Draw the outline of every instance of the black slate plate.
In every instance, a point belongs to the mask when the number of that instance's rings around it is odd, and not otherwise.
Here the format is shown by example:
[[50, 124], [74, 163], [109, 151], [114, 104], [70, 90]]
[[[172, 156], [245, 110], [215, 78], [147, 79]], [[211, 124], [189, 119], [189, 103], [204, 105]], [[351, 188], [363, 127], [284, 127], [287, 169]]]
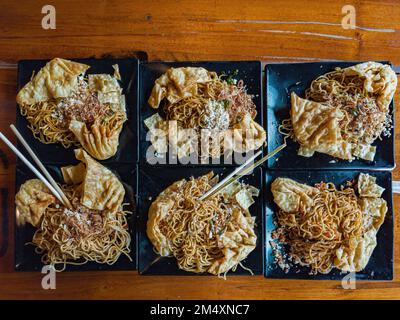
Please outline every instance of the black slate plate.
[[[108, 163], [116, 162], [123, 163], [136, 163], [138, 154], [137, 141], [138, 134], [137, 129], [137, 112], [138, 90], [138, 60], [133, 58], [127, 59], [113, 59], [115, 58], [99, 59], [90, 58], [86, 59], [69, 59], [71, 60], [87, 64], [90, 66], [86, 74], [103, 73], [113, 74], [114, 71], [112, 65], [118, 63], [121, 77], [120, 83], [126, 98], [126, 107], [128, 118], [120, 134], [117, 153], [113, 157], [101, 162]], [[28, 127], [28, 122], [20, 113], [19, 107], [17, 105], [16, 124], [18, 129], [28, 143], [34, 150], [43, 163], [67, 163], [75, 160], [73, 148], [65, 149], [60, 143], [50, 144], [43, 144], [39, 140], [35, 139], [31, 131]], [[33, 72], [37, 72], [50, 60], [21, 60], [18, 64], [18, 91], [27, 83], [29, 82]], [[26, 154], [24, 148], [19, 148]]]
[[[140, 62], [140, 73], [139, 124], [139, 162], [142, 164], [155, 164], [152, 162], [148, 162], [146, 158], [146, 152], [152, 144], [148, 141], [146, 141], [146, 137], [148, 130], [144, 124], [144, 120], [162, 109], [160, 105], [159, 110], [154, 110], [147, 102], [153, 88], [155, 80], [172, 67], [176, 68], [189, 66], [196, 67], [203, 67], [210, 71], [214, 71], [218, 73], [233, 74], [237, 71], [237, 75], [232, 77], [238, 80], [242, 79], [247, 88], [248, 93], [254, 95], [253, 100], [257, 108], [257, 115], [255, 120], [262, 125], [264, 124], [262, 101], [262, 75], [261, 62], [257, 61], [211, 61], [199, 62], [188, 61], [184, 62]], [[211, 157], [208, 164], [198, 164], [207, 166], [220, 165], [233, 165], [242, 163], [242, 155], [235, 155], [233, 159], [230, 157], [211, 160]], [[182, 165], [174, 158], [174, 162], [168, 160], [169, 155], [161, 155], [155, 160], [159, 164], [168, 164], [172, 166], [177, 166]], [[181, 162], [185, 165], [189, 162]]]
[[[265, 212], [264, 239], [266, 239], [265, 246], [265, 277], [269, 278], [292, 279], [329, 280], [342, 280], [346, 274], [342, 274], [338, 269], [334, 269], [328, 274], [309, 275], [310, 268], [295, 266], [291, 268], [289, 272], [285, 274], [279, 266], [275, 263], [270, 243], [271, 237], [271, 232], [276, 228], [274, 224], [274, 219], [277, 208], [270, 190], [272, 182], [279, 177], [287, 177], [302, 183], [313, 185], [322, 181], [332, 181], [337, 187], [349, 180], [358, 177], [360, 171], [323, 171], [319, 172], [313, 171], [306, 172], [302, 171], [270, 171], [265, 174]], [[376, 176], [378, 184], [386, 189], [382, 196], [387, 201], [388, 209], [384, 222], [378, 232], [377, 237], [377, 245], [373, 253], [367, 266], [363, 271], [356, 273], [356, 279], [361, 280], [393, 280], [393, 212], [392, 189], [392, 178], [390, 172], [382, 171], [361, 171], [361, 172]]]
[[[137, 172], [136, 165], [128, 164], [113, 164], [106, 166], [115, 173], [123, 184], [125, 189], [125, 202], [131, 205], [124, 207], [128, 210], [134, 213], [128, 217], [129, 227], [129, 231], [131, 235], [131, 251], [130, 256], [132, 260], [131, 262], [125, 255], [121, 255], [118, 260], [114, 265], [100, 264], [93, 262], [78, 266], [72, 265], [67, 265], [66, 271], [112, 270], [136, 270], [137, 253], [136, 250], [136, 222], [135, 201]], [[32, 241], [33, 235], [36, 229], [29, 224], [18, 227], [15, 222], [15, 269], [18, 271], [40, 271], [43, 266], [41, 259], [41, 255], [36, 254], [33, 245], [27, 245], [27, 243]], [[24, 164], [17, 167], [16, 182], [16, 190], [18, 191], [22, 183], [29, 179], [36, 178]], [[60, 167], [64, 165], [57, 166], [53, 165], [45, 165], [52, 177], [58, 182], [63, 182]], [[79, 163], [75, 160], [69, 164]]]
[[[197, 177], [207, 173], [212, 170], [217, 174], [229, 173], [232, 170], [227, 170], [220, 167], [184, 167], [178, 168], [155, 166], [144, 166], [139, 169], [138, 180], [138, 189], [139, 191], [137, 204], [138, 222], [138, 269], [140, 274], [153, 275], [195, 275], [197, 274], [180, 270], [177, 265], [175, 258], [168, 258], [166, 257], [156, 260], [159, 256], [154, 252], [153, 247], [146, 234], [146, 227], [149, 207], [156, 198], [158, 194], [174, 182], [184, 178], [188, 179], [192, 176]], [[247, 176], [241, 180], [254, 186], [260, 189], [260, 196], [255, 199], [256, 202], [250, 207], [250, 213], [256, 216], [256, 220], [257, 246], [243, 262], [244, 266], [248, 267], [256, 274], [263, 274], [262, 225], [263, 212], [262, 189], [262, 168], [257, 168], [253, 174]], [[249, 275], [249, 272], [239, 266], [235, 272], [229, 272], [228, 275]]]
[[[304, 98], [305, 94], [305, 89], [308, 88], [312, 81], [324, 73], [334, 70], [335, 67], [345, 68], [361, 62], [359, 61], [335, 62], [295, 63], [273, 64], [267, 64], [265, 68], [266, 80], [266, 94], [267, 116], [268, 138], [268, 152], [270, 152], [283, 142], [283, 138], [278, 131], [278, 127], [284, 119], [289, 118], [289, 113], [291, 105], [290, 100], [290, 95], [292, 91]], [[320, 153], [315, 153], [310, 159], [296, 154], [299, 147], [298, 143], [294, 142], [290, 139], [288, 145], [284, 150], [268, 160], [267, 164], [269, 169], [286, 169], [290, 170], [303, 169], [317, 170], [323, 169], [392, 169], [395, 167], [394, 154], [394, 130], [392, 127], [390, 138], [384, 137], [382, 141], [376, 140], [373, 145], [377, 145], [377, 150], [374, 161], [358, 160], [350, 161], [337, 159], [328, 155]], [[393, 100], [390, 105], [390, 112], [393, 113]], [[379, 62], [389, 64], [388, 60]]]

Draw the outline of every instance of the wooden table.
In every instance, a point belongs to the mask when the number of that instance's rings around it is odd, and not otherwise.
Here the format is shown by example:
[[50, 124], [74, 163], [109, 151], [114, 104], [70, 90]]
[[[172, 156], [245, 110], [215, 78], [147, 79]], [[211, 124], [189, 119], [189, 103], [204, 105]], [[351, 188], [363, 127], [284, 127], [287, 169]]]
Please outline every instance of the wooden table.
[[[180, 1], [175, 6], [171, 0], [162, 5], [155, 1], [52, 1], [56, 11], [56, 30], [44, 30], [41, 26], [43, 1], [2, 1], [0, 5], [0, 130], [12, 138], [9, 124], [15, 121], [16, 105], [15, 101], [17, 68], [15, 63], [20, 59], [102, 56], [106, 54], [117, 56], [129, 56], [139, 51], [147, 52], [149, 60], [234, 60], [255, 59], [270, 62], [288, 61], [293, 62], [338, 60], [391, 60], [394, 65], [400, 66], [400, 7], [397, 0], [376, 1], [345, 1], [355, 6], [357, 29], [345, 31], [341, 26], [343, 1], [264, 1]], [[162, 277], [140, 276], [135, 272], [102, 272], [66, 273], [57, 275], [57, 289], [44, 291], [41, 287], [41, 273], [17, 273], [13, 271], [12, 225], [10, 221], [10, 247], [5, 257], [0, 259], [0, 298], [12, 298], [31, 299], [37, 298], [108, 299], [286, 299], [369, 299], [400, 298], [400, 245], [395, 241], [395, 279], [390, 282], [357, 282], [357, 290], [343, 290], [338, 281], [314, 281], [268, 280], [260, 276], [250, 277], [230, 277], [226, 281], [213, 277]], [[11, 164], [6, 170], [0, 163], [0, 188], [9, 188], [8, 209], [12, 221], [15, 172], [15, 158], [4, 145], [0, 145], [1, 149], [5, 151]], [[399, 161], [400, 125], [396, 131], [396, 157]], [[395, 233], [399, 234], [400, 216], [395, 213]], [[399, 208], [400, 197], [395, 195], [395, 211]], [[400, 170], [394, 170], [394, 179], [400, 179]], [[397, 124], [400, 123], [400, 112], [396, 112]]]

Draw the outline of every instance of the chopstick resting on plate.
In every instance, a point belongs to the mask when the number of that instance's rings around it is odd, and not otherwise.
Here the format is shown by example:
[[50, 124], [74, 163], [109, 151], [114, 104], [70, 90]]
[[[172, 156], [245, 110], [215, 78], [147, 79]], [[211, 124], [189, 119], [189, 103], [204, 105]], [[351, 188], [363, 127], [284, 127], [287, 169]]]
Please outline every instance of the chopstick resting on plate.
[[57, 184], [32, 150], [24, 139], [13, 125], [9, 126], [17, 136], [34, 160], [35, 162], [43, 172], [47, 176], [49, 180], [46, 179], [26, 158], [12, 143], [1, 131], [0, 134], [0, 138], [28, 167], [46, 186], [60, 202], [64, 204], [68, 208], [72, 208], [71, 204], [61, 189]]
[[204, 200], [216, 194], [229, 185], [240, 178], [249, 173], [257, 167], [273, 156], [280, 151], [286, 146], [286, 141], [264, 157], [253, 164], [248, 166], [250, 162], [254, 160], [262, 151], [257, 152], [254, 156], [250, 157], [249, 159], [233, 172], [226, 177], [209, 190], [203, 195], [198, 199]]

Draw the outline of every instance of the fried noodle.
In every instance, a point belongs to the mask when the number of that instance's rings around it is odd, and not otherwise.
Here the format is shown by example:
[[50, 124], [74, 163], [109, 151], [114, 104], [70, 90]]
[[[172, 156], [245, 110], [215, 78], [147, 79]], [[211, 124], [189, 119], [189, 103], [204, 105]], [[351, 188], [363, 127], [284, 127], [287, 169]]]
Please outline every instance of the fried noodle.
[[344, 139], [350, 142], [355, 143], [370, 144], [382, 134], [386, 136], [390, 135], [391, 117], [386, 110], [382, 110], [376, 103], [377, 96], [365, 90], [364, 86], [363, 79], [357, 76], [349, 76], [344, 74], [343, 69], [337, 68], [335, 70], [325, 74], [314, 80], [306, 91], [305, 95], [307, 99], [337, 107], [344, 113], [344, 117], [339, 123]]
[[32, 243], [37, 247], [35, 249], [38, 254], [42, 254], [42, 263], [53, 265], [57, 271], [64, 271], [67, 265], [81, 265], [91, 261], [103, 264], [112, 265], [117, 261], [121, 254], [125, 255], [131, 260], [129, 255], [131, 238], [128, 229], [128, 224], [126, 215], [132, 213], [123, 209], [124, 205], [116, 212], [92, 210], [87, 208], [80, 204], [80, 190], [74, 186], [62, 186], [63, 191], [72, 204], [74, 210], [72, 211], [59, 204], [52, 204], [46, 211], [43, 216], [41, 224], [33, 237]]
[[317, 186], [320, 190], [313, 198], [313, 205], [311, 209], [302, 203], [298, 212], [290, 213], [280, 210], [277, 215], [278, 228], [275, 234], [279, 236], [281, 242], [290, 245], [289, 256], [297, 263], [311, 267], [311, 273], [315, 274], [319, 273], [326, 274], [330, 272], [334, 266], [334, 262], [336, 251], [340, 246], [349, 246], [350, 239], [357, 237], [363, 234], [363, 215], [359, 205], [357, 196], [353, 188], [347, 188], [337, 191], [333, 183], [322, 183]]
[[168, 103], [164, 106], [164, 110], [167, 120], [176, 120], [181, 127], [186, 129], [190, 128], [197, 129], [203, 129], [207, 128], [207, 121], [206, 106], [210, 100], [215, 101], [220, 101], [224, 102], [225, 107], [229, 115], [229, 127], [238, 122], [244, 117], [245, 113], [250, 113], [253, 119], [256, 117], [256, 108], [251, 95], [247, 94], [243, 81], [239, 81], [236, 85], [228, 82], [224, 80], [214, 72], [210, 72], [211, 78], [210, 82], [198, 84], [198, 94], [182, 99], [175, 103]]
[[78, 90], [72, 94], [72, 97], [61, 99], [55, 99], [37, 103], [30, 105], [20, 105], [20, 112], [29, 122], [28, 126], [33, 133], [34, 137], [43, 143], [48, 144], [60, 142], [66, 148], [80, 145], [79, 141], [68, 127], [71, 120], [73, 119], [84, 122], [90, 128], [93, 124], [107, 126], [106, 132], [111, 134], [120, 129], [126, 119], [125, 113], [119, 111], [114, 111], [109, 103], [100, 104], [96, 95], [88, 90], [86, 82], [82, 80], [79, 85]]
[[198, 178], [192, 178], [184, 183], [179, 191], [175, 196], [173, 205], [166, 216], [160, 223], [160, 229], [163, 235], [167, 237], [170, 241], [173, 255], [177, 260], [179, 267], [184, 270], [198, 273], [207, 272], [211, 265], [217, 260], [223, 258], [223, 249], [219, 243], [219, 238], [228, 228], [232, 228], [232, 224], [237, 222], [231, 222], [232, 209], [241, 210], [247, 218], [251, 214], [241, 208], [239, 204], [230, 199], [228, 202], [220, 193], [206, 200], [202, 201], [197, 199], [212, 187], [208, 176], [205, 175]]

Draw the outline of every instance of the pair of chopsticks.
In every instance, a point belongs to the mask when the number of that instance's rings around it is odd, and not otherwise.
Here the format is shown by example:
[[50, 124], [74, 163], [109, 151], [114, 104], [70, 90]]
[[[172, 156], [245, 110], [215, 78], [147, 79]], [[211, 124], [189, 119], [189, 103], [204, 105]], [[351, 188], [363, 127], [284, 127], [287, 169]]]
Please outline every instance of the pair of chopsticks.
[[20, 133], [15, 126], [11, 123], [10, 127], [19, 140], [25, 148], [36, 164], [41, 170], [45, 176], [45, 178], [26, 158], [11, 142], [1, 131], [0, 134], [0, 138], [28, 167], [46, 186], [54, 195], [60, 202], [64, 204], [67, 208], [72, 209], [72, 205], [61, 189], [44, 166]]
[[281, 145], [265, 156], [261, 159], [254, 163], [255, 164], [249, 165], [250, 161], [251, 162], [260, 155], [262, 151], [257, 152], [256, 154], [251, 157], [244, 163], [227, 176], [212, 188], [209, 190], [198, 199], [205, 200], [215, 195], [222, 190], [231, 184], [250, 172], [270, 158], [280, 151], [286, 146], [286, 142]]

